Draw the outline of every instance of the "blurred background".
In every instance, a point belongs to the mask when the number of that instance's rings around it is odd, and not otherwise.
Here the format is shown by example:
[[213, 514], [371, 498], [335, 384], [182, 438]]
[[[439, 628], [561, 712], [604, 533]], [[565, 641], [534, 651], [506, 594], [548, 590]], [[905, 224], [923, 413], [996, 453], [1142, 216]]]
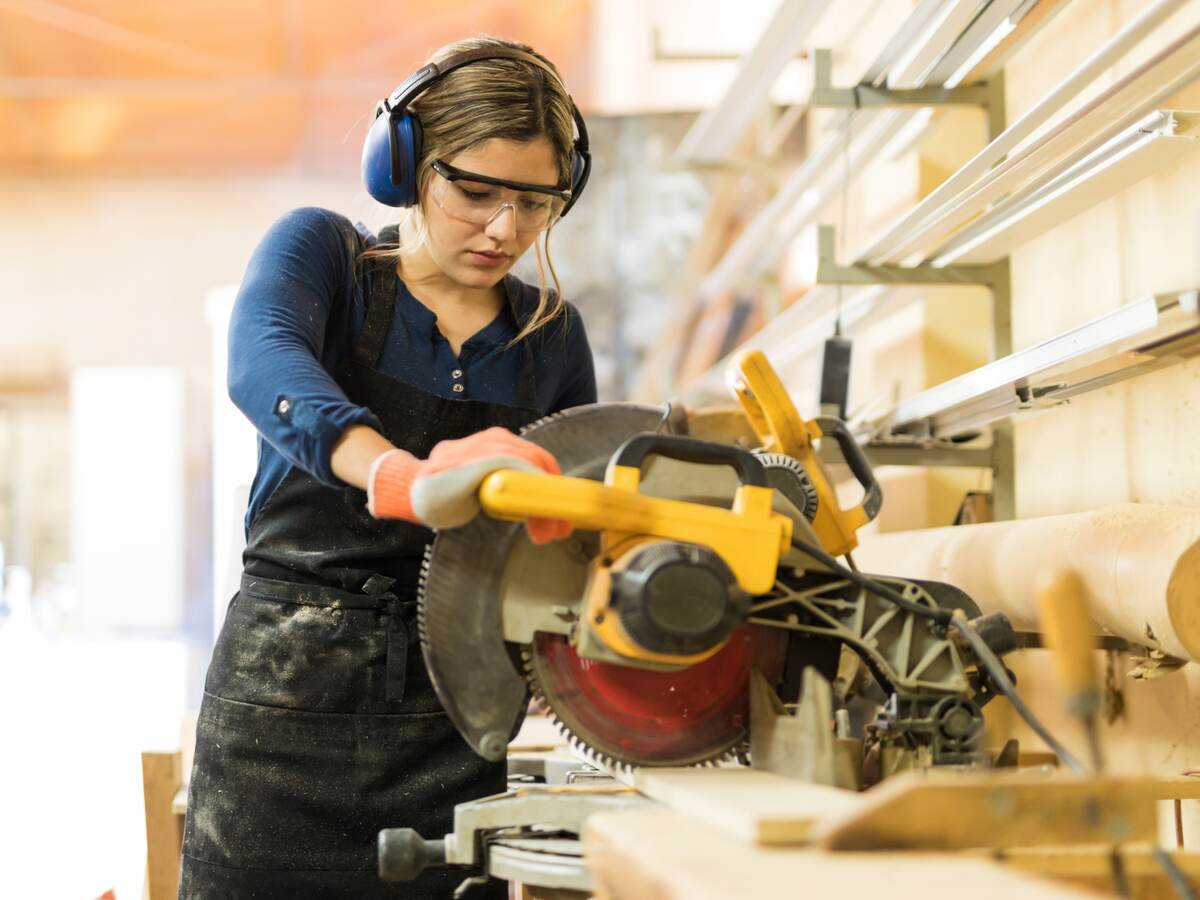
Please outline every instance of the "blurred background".
[[[255, 464], [255, 433], [225, 397], [225, 329], [238, 282], [257, 241], [274, 220], [295, 206], [327, 206], [377, 230], [391, 218], [359, 185], [359, 152], [375, 105], [443, 43], [479, 33], [523, 40], [555, 61], [588, 122], [595, 163], [586, 199], [553, 232], [552, 251], [567, 297], [584, 311], [604, 400], [720, 396], [720, 361], [757, 333], [807, 414], [816, 411], [820, 346], [842, 316], [842, 291], [816, 290], [816, 222], [838, 222], [840, 250], [887, 227], [988, 142], [987, 119], [977, 108], [919, 112], [889, 134], [857, 128], [843, 110], [810, 109], [812, 47], [832, 47], [835, 83], [855, 84], [876, 58], [904, 64], [903, 33], [915, 12], [938, 22], [945, 48], [960, 47], [955, 77], [968, 81], [1007, 62], [1008, 120], [1015, 121], [1147, 3], [1135, 0], [408, 0], [383, 4], [361, 0], [0, 0], [0, 749], [0, 896], [68, 898], [141, 897], [146, 863], [140, 751], [179, 747], [181, 723], [198, 705], [213, 638], [239, 571], [244, 507]], [[1194, 154], [1013, 254], [1015, 347], [1026, 346], [1148, 291], [1193, 286], [1199, 277]], [[1176, 453], [1172, 470], [1137, 452], [1141, 409], [1186, 430], [1195, 417], [1161, 399], [1135, 407], [1129, 398], [1181, 397], [1197, 374], [1187, 365], [1153, 382], [1086, 400], [1051, 425], [1022, 426], [1016, 491], [1023, 515], [1074, 511], [1121, 500], [1200, 503], [1193, 459]], [[855, 342], [851, 408], [883, 405], [984, 364], [993, 350], [984, 289], [958, 286], [926, 292], [893, 291], [868, 314], [846, 317]], [[889, 499], [880, 530], [950, 524], [966, 492], [988, 488], [990, 471], [906, 468], [881, 471]], [[1195, 1], [1061, 109], [1060, 122], [1199, 18]], [[1113, 455], [1081, 472], [1075, 450], [1100, 443], [1097, 425]], [[1196, 446], [1185, 430], [1173, 446]]]

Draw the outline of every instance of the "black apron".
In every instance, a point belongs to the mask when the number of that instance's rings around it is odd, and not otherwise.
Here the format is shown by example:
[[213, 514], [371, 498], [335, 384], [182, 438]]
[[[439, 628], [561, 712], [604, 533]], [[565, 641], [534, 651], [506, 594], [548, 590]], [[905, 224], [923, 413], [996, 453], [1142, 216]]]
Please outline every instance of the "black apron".
[[[250, 526], [241, 590], [234, 596], [213, 653], [201, 707], [184, 840], [180, 897], [225, 900], [240, 898], [449, 898], [464, 876], [461, 869], [429, 869], [412, 884], [386, 884], [376, 876], [376, 835], [386, 827], [410, 827], [435, 840], [452, 831], [454, 805], [506, 790], [505, 762], [486, 762], [468, 747], [442, 709], [423, 664], [416, 632], [416, 589], [424, 550], [433, 534], [422, 526], [370, 517], [361, 490], [331, 488], [293, 467]], [[498, 425], [515, 431], [536, 418], [532, 353], [527, 342], [516, 407], [440, 398], [381, 373], [377, 368], [394, 311], [397, 279], [392, 260], [365, 264], [366, 321], [354, 352], [333, 374], [351, 401], [375, 412], [389, 441], [423, 459], [440, 440], [458, 438]], [[476, 898], [507, 897], [505, 885], [495, 880], [465, 896]]]

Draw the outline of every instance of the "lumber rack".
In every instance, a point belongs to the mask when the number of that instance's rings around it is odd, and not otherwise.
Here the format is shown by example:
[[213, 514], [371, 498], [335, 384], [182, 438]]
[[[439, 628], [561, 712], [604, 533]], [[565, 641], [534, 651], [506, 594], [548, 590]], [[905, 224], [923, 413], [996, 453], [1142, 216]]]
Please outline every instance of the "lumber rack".
[[[865, 422], [851, 423], [876, 465], [975, 466], [992, 469], [995, 518], [1015, 517], [1011, 413], [1062, 405], [1070, 396], [1108, 384], [1081, 370], [1085, 362], [1101, 368], [1129, 352], [1136, 356], [1119, 359], [1123, 378], [1191, 356], [1186, 321], [1166, 345], [1154, 344], [1156, 331], [1120, 343], [1111, 337], [1113, 321], [1135, 315], [1119, 311], [1013, 355], [1011, 341], [1011, 301], [1008, 253], [1114, 194], [1181, 155], [1200, 148], [1200, 116], [1194, 111], [1159, 109], [1161, 102], [1200, 76], [1200, 27], [1182, 33], [1173, 43], [1109, 87], [1052, 131], [1037, 132], [1179, 6], [1172, 0], [1159, 0], [1131, 21], [1025, 115], [998, 134], [995, 108], [989, 108], [992, 139], [979, 153], [844, 265], [834, 257], [835, 231], [819, 226], [817, 286], [775, 321], [798, 328], [783, 339], [760, 333], [748, 342], [782, 363], [815, 356], [833, 321], [833, 306], [843, 307], [838, 291], [850, 287], [841, 324], [851, 336], [884, 310], [911, 300], [911, 286], [978, 284], [993, 291], [991, 363], [897, 403], [892, 410], [867, 410]], [[918, 81], [919, 93], [884, 88], [875, 65], [856, 88], [836, 88], [830, 83], [827, 53], [813, 53], [818, 78], [814, 101], [842, 106], [857, 101], [860, 117], [907, 115], [902, 109], [880, 114], [881, 105], [922, 100], [980, 101], [983, 91], [961, 94], [955, 77], [941, 70], [942, 84], [954, 92], [940, 95], [929, 79]], [[1056, 346], [1058, 370], [1072, 366], [1071, 349], [1078, 350], [1079, 371], [1065, 386], [1037, 368]], [[723, 360], [689, 387], [684, 398], [707, 398], [720, 380]], [[773, 217], [799, 229], [815, 219], [815, 207]], [[851, 151], [850, 169], [858, 172], [873, 156]], [[979, 413], [972, 405], [987, 407], [988, 415], [952, 422], [958, 412]], [[981, 447], [977, 427], [990, 425], [991, 445]], [[722, 288], [730, 279], [720, 265], [710, 276]], [[1002, 72], [984, 72], [989, 83], [1001, 84]], [[1164, 309], [1158, 315], [1178, 320], [1182, 314]], [[1189, 291], [1173, 295], [1186, 307]], [[1154, 297], [1136, 303], [1153, 308]]]

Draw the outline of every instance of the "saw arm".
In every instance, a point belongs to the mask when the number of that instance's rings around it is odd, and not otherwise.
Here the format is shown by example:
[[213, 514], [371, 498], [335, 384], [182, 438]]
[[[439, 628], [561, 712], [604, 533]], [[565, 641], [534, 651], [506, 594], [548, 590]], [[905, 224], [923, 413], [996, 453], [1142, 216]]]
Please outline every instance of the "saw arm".
[[[845, 555], [857, 546], [856, 531], [875, 518], [882, 504], [882, 491], [861, 449], [842, 421], [831, 417], [821, 417], [807, 422], [801, 417], [782, 383], [764, 354], [757, 350], [747, 350], [737, 356], [726, 374], [729, 385], [766, 452], [781, 453], [798, 461], [809, 474], [818, 498], [813, 526], [825, 550], [833, 556]], [[812, 441], [830, 436], [837, 442], [845, 460], [864, 489], [863, 500], [856, 506], [842, 511], [833, 485], [816, 453]]]
[[[632, 536], [655, 537], [708, 547], [719, 555], [734, 573], [740, 586], [750, 594], [764, 593], [774, 586], [778, 558], [790, 548], [793, 520], [772, 511], [772, 494], [762, 464], [746, 450], [678, 436], [649, 434], [632, 436], [615, 452], [602, 484], [587, 479], [505, 470], [491, 474], [480, 487], [479, 497], [482, 508], [491, 517], [514, 522], [533, 516], [566, 520], [578, 528], [602, 532], [605, 550], [614, 549]], [[736, 468], [741, 479], [729, 510], [639, 494], [642, 462], [652, 453], [699, 464], [727, 464]]]

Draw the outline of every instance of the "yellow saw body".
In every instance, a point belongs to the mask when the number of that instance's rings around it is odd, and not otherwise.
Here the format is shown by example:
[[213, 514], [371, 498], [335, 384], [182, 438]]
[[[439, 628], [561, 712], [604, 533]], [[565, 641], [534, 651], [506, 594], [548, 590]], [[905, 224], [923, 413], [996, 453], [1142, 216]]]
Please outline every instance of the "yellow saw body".
[[[725, 757], [748, 740], [750, 676], [759, 671], [787, 702], [795, 702], [799, 672], [812, 665], [833, 680], [842, 646], [850, 646], [893, 691], [916, 699], [906, 707], [919, 729], [936, 701], [970, 692], [962, 661], [952, 643], [884, 600], [869, 597], [804, 548], [842, 556], [856, 544], [856, 531], [879, 511], [881, 492], [860, 449], [839, 419], [803, 420], [763, 354], [753, 351], [740, 355], [730, 372], [730, 384], [761, 446], [753, 449], [678, 433], [679, 416], [632, 404], [599, 404], [566, 411], [529, 426], [522, 434], [552, 453], [563, 468], [561, 476], [503, 469], [487, 477], [478, 492], [484, 515], [462, 528], [440, 533], [428, 553], [419, 602], [422, 650], [439, 697], [464, 738], [485, 757], [499, 759], [529, 689], [544, 697], [552, 715], [573, 742], [602, 763], [624, 766], [697, 764]], [[819, 438], [833, 439], [865, 492], [859, 505], [843, 510], [812, 445]], [[565, 520], [575, 527], [570, 539], [535, 547], [518, 523], [531, 516]], [[894, 582], [919, 607], [942, 603], [918, 584]], [[934, 736], [943, 759], [960, 758], [967, 743]]]

